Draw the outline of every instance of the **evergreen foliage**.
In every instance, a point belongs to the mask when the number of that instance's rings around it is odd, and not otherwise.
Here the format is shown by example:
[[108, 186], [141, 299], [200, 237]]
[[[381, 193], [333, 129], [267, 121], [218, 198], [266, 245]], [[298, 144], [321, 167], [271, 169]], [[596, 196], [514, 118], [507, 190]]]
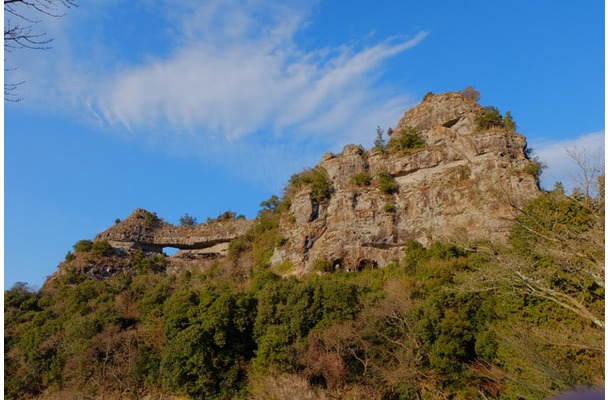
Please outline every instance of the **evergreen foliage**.
[[350, 180], [350, 182], [358, 186], [368, 186], [372, 183], [372, 178], [369, 172], [367, 171], [362, 171], [362, 172], [355, 174]]
[[295, 174], [290, 178], [288, 187], [286, 191], [289, 198], [293, 190], [297, 190], [304, 186], [310, 186], [312, 190], [311, 194], [312, 200], [322, 203], [329, 199], [332, 193], [332, 186], [327, 171], [322, 167], [318, 166], [312, 169], [307, 169], [297, 174]]
[[392, 194], [397, 192], [399, 188], [399, 185], [391, 174], [387, 172], [381, 172], [378, 176], [379, 186], [379, 190], [384, 193], [388, 194]]
[[193, 226], [197, 225], [197, 219], [187, 213], [186, 213], [179, 219], [180, 226]]
[[374, 148], [380, 151], [385, 151], [385, 141], [383, 137], [383, 130], [378, 126], [377, 125], [376, 134], [376, 138], [374, 142]]
[[425, 143], [423, 139], [419, 136], [416, 129], [412, 127], [408, 127], [400, 130], [392, 136], [387, 145], [387, 149], [391, 152], [406, 151], [413, 149], [424, 147]]
[[[73, 271], [57, 277], [37, 291], [20, 282], [5, 292], [5, 398], [25, 399], [44, 395], [69, 398], [142, 398], [173, 394], [197, 399], [278, 398], [287, 393], [305, 397], [316, 393], [327, 398], [471, 398], [544, 399], [576, 386], [604, 386], [604, 208], [602, 199], [586, 198], [580, 191], [567, 196], [559, 186], [523, 207], [506, 244], [484, 242], [466, 245], [436, 241], [425, 247], [417, 241], [406, 242], [403, 258], [385, 267], [354, 272], [334, 271], [333, 262], [320, 260], [322, 275], [281, 278], [268, 268], [272, 251], [281, 241], [278, 232], [279, 221], [287, 215], [286, 199], [265, 201], [254, 225], [246, 234], [230, 243], [230, 257], [214, 268], [229, 270], [244, 263], [239, 276], [218, 273], [165, 275], [163, 255], [148, 258], [140, 251], [132, 255], [138, 275], [117, 275], [99, 282]], [[103, 242], [81, 241], [74, 246], [75, 253], [105, 251]], [[317, 178], [309, 177], [299, 183], [310, 185]]]

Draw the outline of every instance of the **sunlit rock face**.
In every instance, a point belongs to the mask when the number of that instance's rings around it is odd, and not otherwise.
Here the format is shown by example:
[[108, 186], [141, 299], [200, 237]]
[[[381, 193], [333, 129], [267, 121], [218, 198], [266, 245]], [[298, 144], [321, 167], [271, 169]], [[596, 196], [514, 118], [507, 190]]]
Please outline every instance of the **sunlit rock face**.
[[[300, 274], [337, 269], [356, 270], [368, 267], [381, 267], [403, 256], [405, 244], [411, 239], [426, 245], [435, 240], [478, 239], [506, 240], [515, 211], [540, 192], [534, 164], [526, 155], [525, 137], [502, 126], [481, 128], [480, 117], [490, 111], [460, 93], [426, 94], [420, 104], [406, 112], [393, 131], [386, 146], [378, 146], [368, 151], [357, 145], [347, 145], [340, 154], [325, 153], [309, 178], [288, 185], [279, 225], [280, 243], [274, 250], [270, 263], [285, 274]], [[171, 273], [187, 270], [204, 270], [227, 255], [230, 241], [246, 233], [255, 221], [239, 218], [218, 219], [194, 226], [175, 226], [142, 209], [136, 209], [130, 216], [97, 235], [94, 241], [107, 241], [113, 250], [116, 261], [95, 260], [77, 255], [77, 259], [60, 267], [60, 272], [71, 266], [102, 276], [133, 270], [133, 255], [141, 250], [150, 258], [170, 247], [180, 250], [166, 259], [166, 271]]]
[[[459, 238], [505, 240], [514, 214], [514, 206], [520, 207], [539, 193], [538, 179], [526, 168], [533, 163], [525, 156], [526, 140], [522, 135], [499, 127], [479, 130], [475, 119], [486, 110], [460, 93], [445, 93], [436, 95], [428, 94], [422, 103], [406, 112], [393, 131], [392, 138], [397, 141], [406, 128], [423, 140], [421, 147], [392, 151], [376, 149], [366, 152], [360, 146], [349, 145], [338, 155], [325, 154], [317, 168], [324, 168], [331, 186], [330, 196], [322, 202], [314, 200], [311, 187], [303, 187], [291, 196], [289, 216], [282, 219], [280, 228], [286, 242], [276, 249], [271, 261], [275, 264], [291, 262], [295, 274], [311, 272], [321, 265], [332, 268], [357, 269], [384, 265], [403, 256], [405, 242], [411, 239], [427, 244], [434, 240]], [[385, 193], [380, 190], [379, 176], [382, 172], [391, 175], [398, 187], [392, 193]], [[354, 176], [364, 173], [372, 177], [369, 185], [355, 183]]]

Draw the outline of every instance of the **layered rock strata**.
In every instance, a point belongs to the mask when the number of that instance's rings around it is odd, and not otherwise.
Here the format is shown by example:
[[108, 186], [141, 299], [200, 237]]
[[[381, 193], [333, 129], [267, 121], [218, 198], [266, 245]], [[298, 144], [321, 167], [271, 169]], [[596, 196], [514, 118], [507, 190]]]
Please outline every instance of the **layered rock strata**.
[[[326, 172], [331, 186], [329, 199], [315, 201], [312, 187], [304, 187], [292, 195], [289, 218], [283, 218], [280, 229], [286, 240], [284, 245], [275, 249], [272, 259], [273, 264], [291, 262], [295, 273], [309, 272], [321, 266], [350, 269], [360, 269], [366, 266], [382, 266], [402, 256], [405, 243], [411, 239], [427, 244], [435, 240], [467, 235], [471, 239], [505, 239], [514, 214], [514, 207], [519, 207], [539, 193], [538, 178], [531, 172], [532, 162], [525, 156], [526, 142], [524, 136], [499, 127], [483, 130], [477, 128], [476, 117], [485, 112], [484, 108], [458, 93], [427, 95], [421, 104], [406, 112], [394, 131], [392, 139], [397, 140], [406, 129], [417, 134], [425, 143], [424, 147], [394, 151], [376, 149], [366, 152], [360, 146], [348, 145], [339, 155], [325, 154], [317, 168]], [[379, 178], [382, 173], [391, 175], [398, 186], [390, 194], [380, 191]], [[372, 178], [370, 184], [355, 184], [354, 176], [363, 172]]]
[[190, 258], [222, 256], [226, 255], [229, 242], [239, 236], [245, 233], [253, 221], [240, 218], [212, 221], [192, 226], [175, 226], [163, 221], [154, 214], [144, 209], [136, 209], [130, 216], [97, 235], [94, 240], [106, 240], [113, 248], [126, 250], [141, 249], [145, 251], [161, 253], [163, 249], [168, 247], [180, 249], [174, 257]]

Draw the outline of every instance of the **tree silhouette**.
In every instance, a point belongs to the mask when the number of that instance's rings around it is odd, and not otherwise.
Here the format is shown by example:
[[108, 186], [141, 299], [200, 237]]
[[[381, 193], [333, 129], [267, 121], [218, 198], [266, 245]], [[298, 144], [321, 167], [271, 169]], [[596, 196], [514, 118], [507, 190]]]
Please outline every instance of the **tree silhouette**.
[[[35, 16], [37, 15], [41, 16], [60, 17], [64, 15], [63, 10], [69, 8], [76, 7], [76, 2], [73, 0], [4, 0], [4, 40], [5, 62], [6, 65], [6, 54], [16, 49], [27, 49], [46, 50], [50, 48], [50, 44], [53, 39], [48, 37], [45, 32], [41, 32], [34, 29], [34, 25], [42, 21]], [[4, 82], [4, 98], [8, 101], [17, 101], [21, 100], [15, 93], [16, 89], [25, 82], [11, 83]], [[5, 67], [5, 72], [14, 69]]]

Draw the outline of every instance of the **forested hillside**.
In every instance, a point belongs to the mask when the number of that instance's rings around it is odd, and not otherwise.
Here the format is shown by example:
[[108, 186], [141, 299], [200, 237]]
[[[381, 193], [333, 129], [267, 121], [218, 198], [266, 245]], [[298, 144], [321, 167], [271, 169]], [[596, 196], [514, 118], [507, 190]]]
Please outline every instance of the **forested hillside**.
[[[588, 190], [565, 194], [560, 184], [516, 211], [508, 242], [449, 240], [424, 247], [416, 241], [408, 242], [401, 257], [387, 265], [348, 272], [320, 265], [317, 272], [298, 277], [283, 277], [282, 265], [271, 267], [270, 257], [281, 238], [277, 225], [288, 207], [276, 198], [264, 203], [255, 222], [244, 235], [230, 242], [228, 255], [203, 272], [165, 273], [163, 257], [147, 258], [140, 253], [129, 260], [136, 273], [118, 273], [107, 279], [92, 279], [74, 269], [49, 281], [38, 292], [21, 283], [5, 292], [5, 399], [133, 398], [270, 399], [540, 399], [573, 387], [604, 387], [604, 192], [602, 175], [597, 196]], [[116, 256], [99, 245], [76, 248], [69, 259], [110, 260]]]

